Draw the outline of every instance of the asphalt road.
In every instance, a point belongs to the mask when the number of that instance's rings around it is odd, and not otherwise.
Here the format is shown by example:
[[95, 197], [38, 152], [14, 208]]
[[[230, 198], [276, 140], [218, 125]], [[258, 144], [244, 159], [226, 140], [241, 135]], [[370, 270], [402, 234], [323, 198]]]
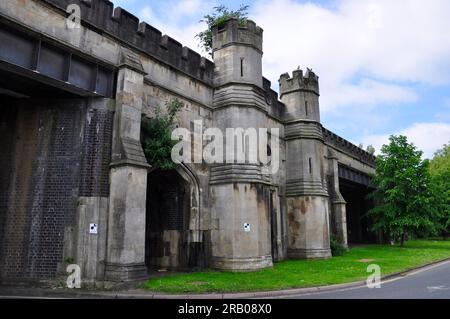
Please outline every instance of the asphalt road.
[[426, 268], [409, 274], [403, 277], [382, 282], [381, 288], [376, 288], [370, 289], [365, 286], [325, 292], [320, 292], [308, 294], [287, 296], [282, 298], [291, 299], [450, 299], [450, 261], [445, 263], [432, 266]]

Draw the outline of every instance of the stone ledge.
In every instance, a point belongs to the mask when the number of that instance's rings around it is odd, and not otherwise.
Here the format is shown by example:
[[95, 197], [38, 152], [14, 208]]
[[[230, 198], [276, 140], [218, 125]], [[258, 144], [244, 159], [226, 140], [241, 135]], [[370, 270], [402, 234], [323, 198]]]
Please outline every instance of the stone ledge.
[[273, 266], [272, 255], [265, 255], [267, 256], [253, 257], [234, 258], [222, 257], [211, 257], [211, 267], [215, 269], [237, 272], [247, 272], [256, 271], [264, 268], [268, 268]]
[[142, 263], [132, 264], [105, 263], [105, 281], [120, 282], [139, 280], [144, 280], [148, 278], [147, 270], [146, 266]]
[[332, 257], [331, 253], [331, 249], [288, 249], [287, 255], [289, 259], [326, 259]]

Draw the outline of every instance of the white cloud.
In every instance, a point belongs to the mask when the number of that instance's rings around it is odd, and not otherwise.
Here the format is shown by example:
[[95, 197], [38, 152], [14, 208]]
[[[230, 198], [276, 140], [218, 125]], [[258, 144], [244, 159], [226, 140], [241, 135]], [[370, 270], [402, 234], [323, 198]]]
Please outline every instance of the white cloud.
[[171, 14], [173, 14], [176, 16], [184, 15], [183, 16], [189, 15], [187, 16], [193, 15], [197, 13], [202, 9], [205, 7], [205, 2], [200, 0], [182, 0], [175, 3], [173, 4]]
[[334, 87], [330, 89], [332, 93], [336, 91], [334, 94], [330, 94], [328, 90], [322, 95], [321, 102], [321, 106], [328, 106], [328, 109], [335, 109], [341, 106], [357, 105], [371, 107], [381, 103], [393, 103], [393, 104], [409, 102], [415, 102], [419, 98], [415, 92], [407, 87], [403, 87], [399, 85], [385, 84], [378, 81], [365, 79], [356, 85], [341, 83], [337, 83]]
[[[202, 18], [197, 16], [203, 12], [209, 12], [214, 5], [214, 2], [210, 0], [205, 1], [197, 0], [178, 0], [176, 1], [170, 1], [163, 4], [158, 4], [158, 9], [148, 5], [144, 6], [140, 11], [138, 15], [140, 19], [150, 24], [154, 27], [159, 29], [164, 34], [166, 34], [173, 38], [185, 46], [189, 47], [194, 50], [205, 56], [208, 54], [198, 47], [199, 42], [194, 36], [205, 29], [205, 25], [198, 22]], [[159, 13], [164, 11], [164, 18]]]
[[[299, 3], [292, 0], [264, 0], [255, 4], [253, 18], [264, 30], [264, 57], [265, 73], [275, 84], [280, 73], [294, 69], [299, 65], [312, 67], [321, 78], [322, 108], [325, 110], [344, 105], [369, 101], [377, 102], [410, 102], [415, 93], [405, 83], [443, 84], [450, 81], [450, 33], [443, 30], [450, 30], [450, 0], [430, 0], [425, 6], [421, 0], [405, 0], [401, 1], [383, 0], [372, 1], [348, 0], [336, 1], [336, 7], [329, 8], [310, 3]], [[364, 83], [354, 84], [354, 78], [372, 79], [371, 86], [379, 89], [368, 88]], [[391, 94], [398, 91], [399, 95]], [[379, 95], [388, 92], [383, 96]]]
[[[407, 137], [409, 142], [411, 142], [424, 152], [424, 158], [432, 158], [433, 154], [445, 144], [448, 144], [450, 140], [450, 124], [446, 123], [414, 123], [416, 124], [391, 135], [403, 135]], [[364, 145], [373, 145], [379, 154], [382, 145], [388, 143], [389, 137], [390, 134], [374, 135], [363, 137]]]

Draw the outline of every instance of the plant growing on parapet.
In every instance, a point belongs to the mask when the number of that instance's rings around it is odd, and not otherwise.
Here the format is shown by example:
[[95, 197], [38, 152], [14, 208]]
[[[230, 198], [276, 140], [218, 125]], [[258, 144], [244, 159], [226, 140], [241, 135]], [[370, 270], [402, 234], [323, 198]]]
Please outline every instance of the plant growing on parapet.
[[172, 130], [176, 116], [183, 107], [183, 103], [177, 99], [173, 99], [165, 104], [167, 110], [164, 113], [160, 106], [155, 107], [155, 117], [149, 118], [143, 115], [142, 120], [142, 136], [141, 140], [145, 155], [148, 162], [154, 169], [158, 168], [164, 170], [174, 169], [176, 165], [171, 158], [171, 150], [176, 143], [177, 142], [171, 139]]
[[433, 189], [434, 199], [434, 203], [437, 207], [439, 212], [437, 223], [442, 227], [442, 232], [445, 237], [450, 233], [450, 144], [442, 146], [444, 147], [437, 151], [430, 163], [431, 184]]
[[200, 47], [203, 47], [205, 51], [212, 55], [212, 28], [217, 25], [221, 26], [220, 25], [229, 19], [232, 18], [238, 19], [240, 25], [245, 25], [247, 20], [248, 12], [249, 5], [241, 5], [238, 10], [231, 10], [227, 8], [223, 5], [220, 5], [213, 8], [214, 12], [211, 14], [206, 14], [200, 22], [203, 22], [207, 24], [207, 29], [201, 32], [196, 35], [200, 42]]
[[429, 160], [422, 160], [422, 153], [413, 144], [409, 144], [405, 136], [391, 136], [389, 145], [382, 145], [381, 153], [376, 160], [376, 175], [373, 176], [372, 181], [375, 191], [369, 196], [375, 199], [377, 206], [369, 211], [368, 216], [372, 216], [374, 221], [373, 230], [376, 231], [381, 229], [394, 240], [400, 239], [400, 243], [403, 247], [407, 235], [424, 234], [422, 233], [437, 234], [439, 227], [436, 222], [436, 218], [439, 214], [438, 209], [435, 204], [429, 171]]
[[366, 151], [372, 155], [374, 155], [376, 151], [373, 145], [368, 145], [366, 149]]

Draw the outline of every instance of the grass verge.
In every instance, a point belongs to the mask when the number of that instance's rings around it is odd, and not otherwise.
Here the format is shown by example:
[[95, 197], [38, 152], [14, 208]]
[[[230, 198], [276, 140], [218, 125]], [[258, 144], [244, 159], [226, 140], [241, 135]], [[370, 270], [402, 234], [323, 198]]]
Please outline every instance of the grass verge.
[[183, 274], [175, 274], [148, 280], [139, 287], [156, 292], [172, 293], [219, 293], [265, 291], [320, 286], [352, 282], [366, 279], [368, 275], [366, 267], [370, 264], [378, 264], [381, 268], [383, 276], [403, 271], [424, 265], [432, 262], [450, 258], [450, 241], [428, 241], [423, 240], [406, 242], [405, 247], [385, 245], [375, 245], [356, 247], [352, 249], [343, 256], [333, 258], [325, 260], [290, 260], [277, 263], [272, 268], [250, 273], [239, 273], [211, 271], [207, 271]]

